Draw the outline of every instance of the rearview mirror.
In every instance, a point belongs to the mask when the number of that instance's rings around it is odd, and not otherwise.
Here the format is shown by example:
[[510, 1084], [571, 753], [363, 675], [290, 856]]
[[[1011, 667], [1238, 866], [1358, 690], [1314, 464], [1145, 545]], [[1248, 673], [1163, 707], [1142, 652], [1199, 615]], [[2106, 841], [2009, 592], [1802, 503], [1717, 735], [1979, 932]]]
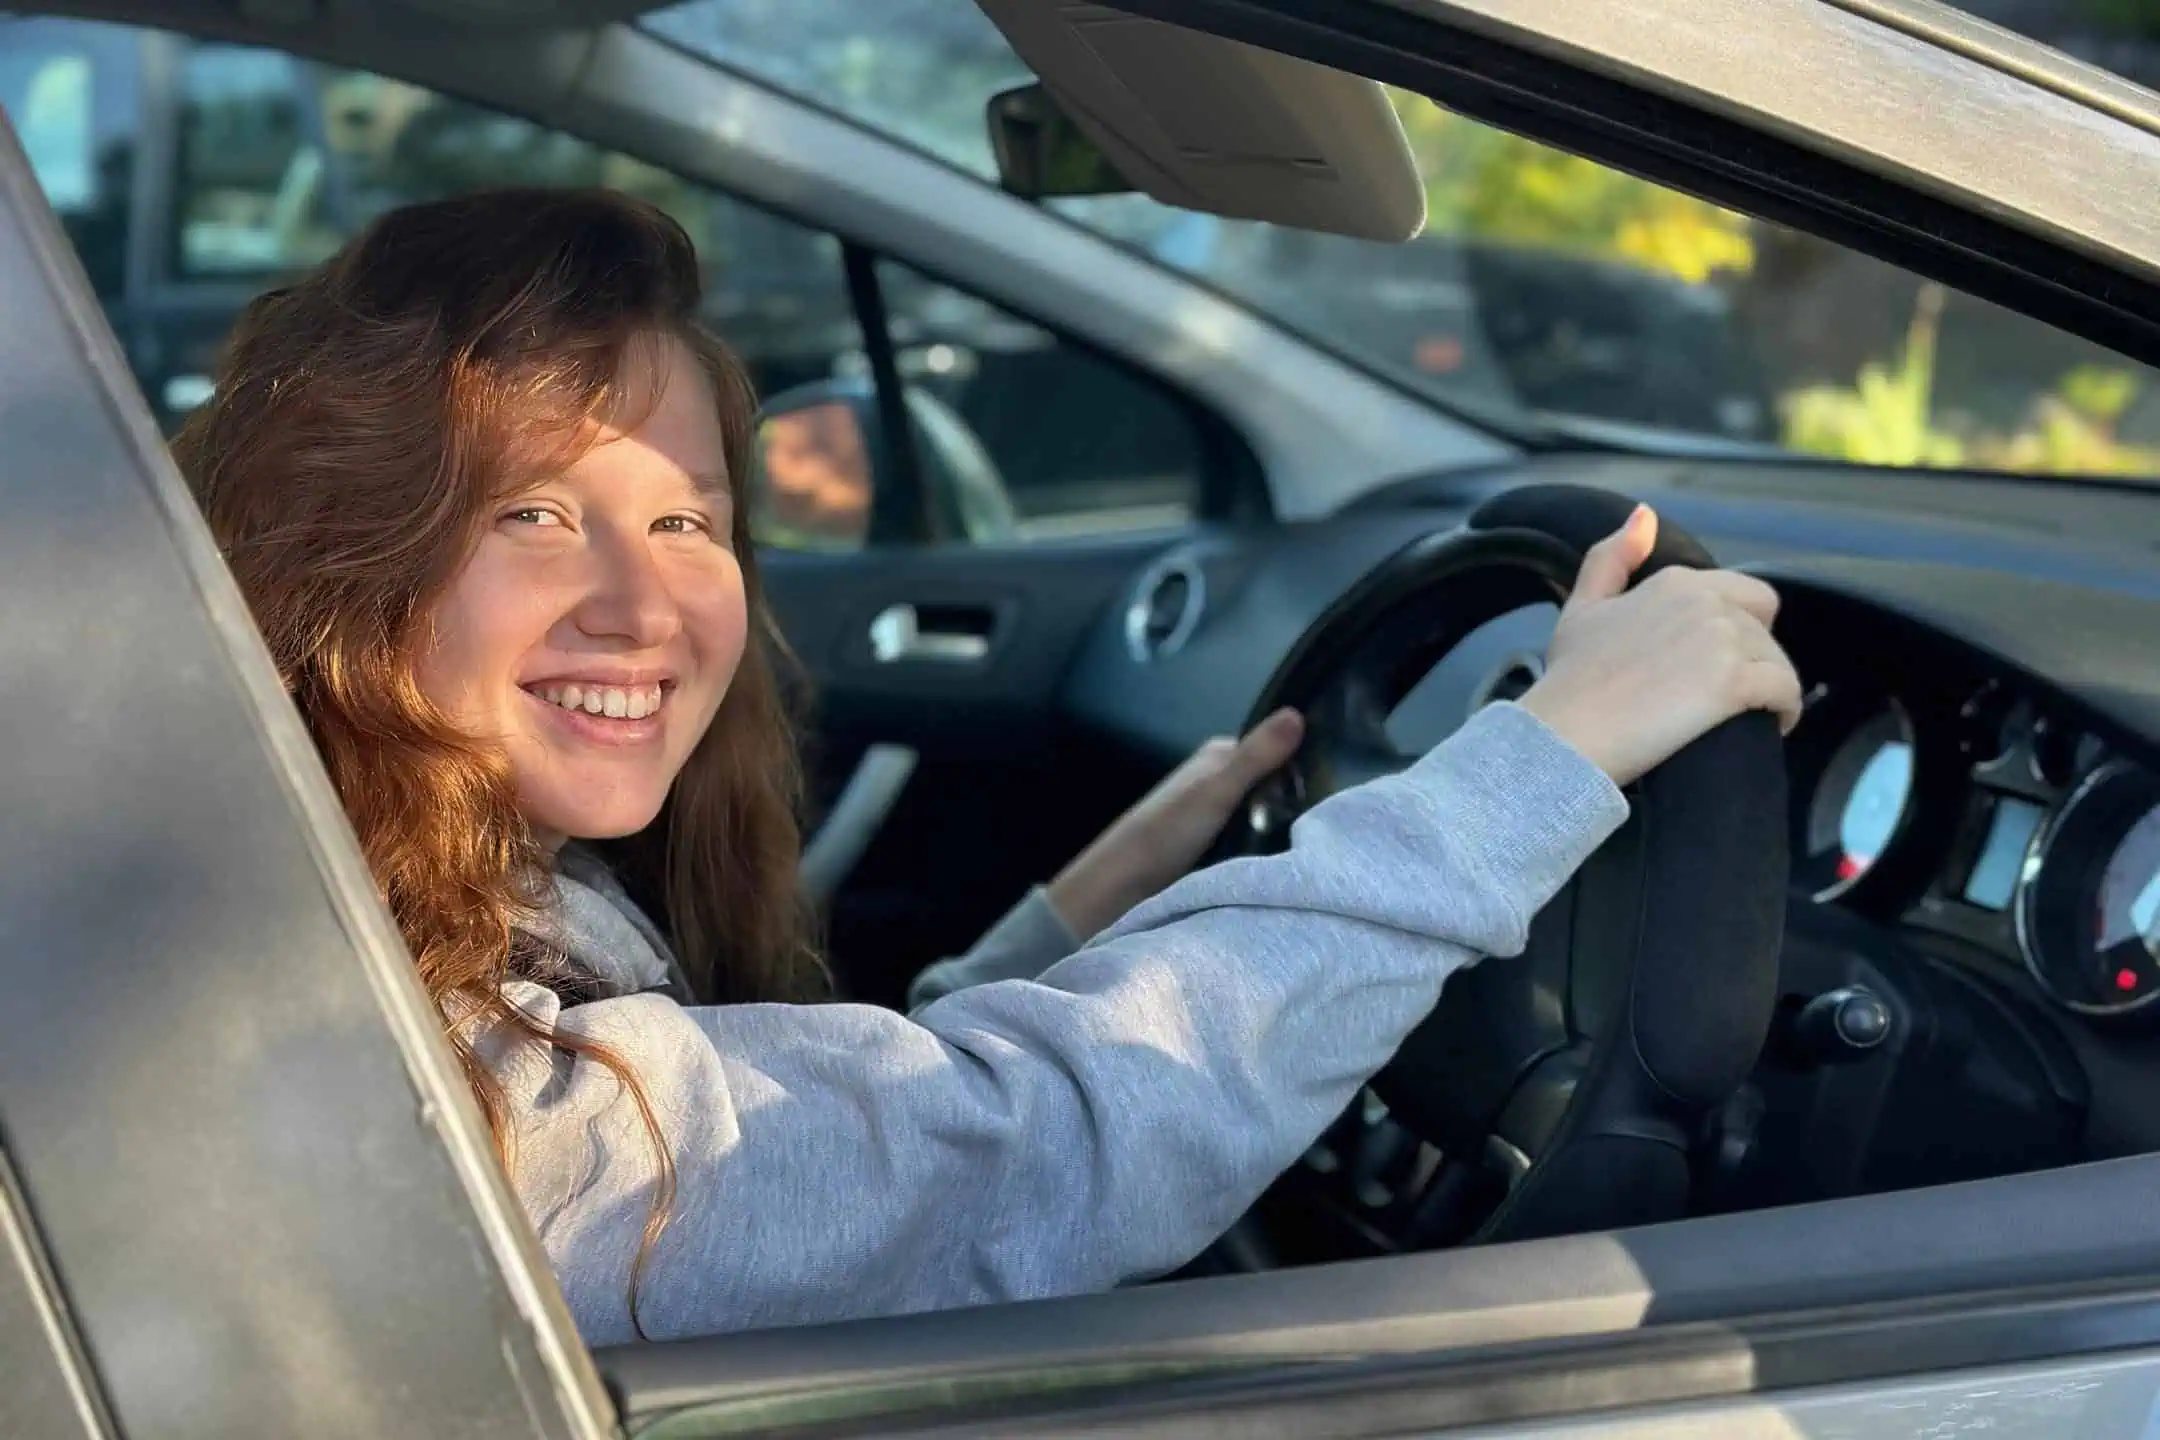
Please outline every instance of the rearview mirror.
[[1101, 148], [1066, 113], [1039, 82], [993, 94], [986, 109], [990, 139], [1003, 189], [1029, 201], [1053, 197], [1129, 193], [1135, 189]]

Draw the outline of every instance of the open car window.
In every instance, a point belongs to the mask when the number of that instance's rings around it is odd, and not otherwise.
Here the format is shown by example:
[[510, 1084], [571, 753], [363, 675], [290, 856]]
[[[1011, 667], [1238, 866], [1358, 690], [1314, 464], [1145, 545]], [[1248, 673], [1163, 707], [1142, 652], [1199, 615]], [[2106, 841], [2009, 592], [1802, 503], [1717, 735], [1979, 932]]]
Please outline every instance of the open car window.
[[[2160, 374], [2100, 346], [1788, 225], [1766, 222], [1450, 111], [1413, 90], [1390, 89], [1427, 187], [1429, 222], [1420, 240], [1398, 247], [1195, 213], [1135, 195], [1051, 200], [1056, 213], [1214, 287], [1414, 391], [1485, 414], [1552, 421], [1562, 431], [1619, 425], [1634, 443], [1736, 444], [1863, 464], [2160, 478]], [[644, 18], [651, 32], [990, 179], [995, 177], [982, 111], [992, 94], [1032, 77], [971, 0], [892, 0], [872, 13], [836, 0], [685, 0]], [[2104, 38], [2113, 22], [2098, 16], [2079, 27], [2056, 19], [2047, 32]], [[2061, 8], [1999, 6], [2021, 14]]]

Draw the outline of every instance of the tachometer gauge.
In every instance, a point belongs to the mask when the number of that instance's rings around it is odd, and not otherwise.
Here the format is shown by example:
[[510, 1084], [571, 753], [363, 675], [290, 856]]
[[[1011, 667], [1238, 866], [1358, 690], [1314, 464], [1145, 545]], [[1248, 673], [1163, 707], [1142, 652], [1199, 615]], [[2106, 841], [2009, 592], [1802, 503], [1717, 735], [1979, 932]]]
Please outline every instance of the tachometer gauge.
[[2084, 1013], [2117, 1014], [2141, 1009], [2160, 996], [2160, 777], [2120, 762], [2103, 768], [2079, 785], [2043, 833], [2028, 859], [2018, 918], [2021, 943], [2034, 976], [2059, 1002]]
[[[1889, 849], [1907, 820], [1914, 788], [1914, 742], [1911, 724], [1903, 709], [1893, 702], [1855, 718], [1835, 715], [1830, 705], [1810, 715], [1812, 736], [1795, 735], [1797, 750], [1825, 752], [1805, 803], [1796, 858], [1797, 882], [1819, 901], [1838, 897], [1860, 880]], [[1804, 785], [1810, 777], [1795, 775]]]

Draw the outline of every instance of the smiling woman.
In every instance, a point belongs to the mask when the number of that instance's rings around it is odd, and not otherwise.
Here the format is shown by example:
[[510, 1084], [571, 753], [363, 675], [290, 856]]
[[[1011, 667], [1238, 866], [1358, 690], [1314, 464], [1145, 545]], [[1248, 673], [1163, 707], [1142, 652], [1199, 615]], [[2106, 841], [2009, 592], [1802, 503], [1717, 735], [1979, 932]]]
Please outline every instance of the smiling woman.
[[[669, 917], [693, 982], [722, 975], [760, 997], [823, 991], [794, 892], [796, 773], [767, 652], [744, 644], [758, 602], [744, 515], [728, 502], [725, 477], [747, 471], [754, 399], [739, 366], [693, 319], [701, 282], [688, 238], [658, 210], [608, 193], [501, 190], [396, 212], [307, 279], [264, 295], [240, 319], [218, 399], [195, 414], [174, 447], [355, 816], [361, 838], [439, 999], [461, 994], [485, 1008], [518, 912], [535, 906], [526, 813], [540, 830], [600, 839], [646, 828], [680, 774], [672, 821], [682, 855], [728, 847], [725, 881], [672, 894]], [[661, 689], [660, 714], [616, 728], [606, 715], [609, 689]], [[578, 719], [532, 692], [553, 684], [601, 694], [601, 714]]]
[[687, 237], [657, 210], [599, 192], [500, 191], [395, 214], [308, 278], [255, 300], [235, 328], [222, 386], [175, 439], [175, 451], [339, 789], [358, 836], [500, 1147], [511, 1148], [510, 1102], [474, 1041], [504, 1027], [592, 1061], [622, 1083], [657, 1160], [639, 1267], [673, 1199], [673, 1164], [639, 1076], [603, 1042], [545, 1028], [503, 991], [507, 976], [561, 982], [564, 964], [528, 920], [551, 907], [548, 857], [569, 835], [598, 840], [646, 830], [672, 794], [671, 851], [701, 882], [667, 889], [677, 956], [696, 984], [767, 998], [809, 998], [825, 989], [796, 889], [795, 757], [766, 653], [744, 643], [756, 600], [744, 517], [730, 505], [726, 480], [746, 467], [753, 405], [747, 380], [721, 345], [693, 323], [699, 278]]
[[567, 836], [608, 840], [644, 830], [715, 717], [745, 653], [749, 604], [731, 530], [726, 425], [712, 404], [709, 374], [687, 342], [647, 336], [628, 353], [618, 413], [581, 426], [582, 455], [498, 504], [468, 561], [428, 618], [433, 642], [420, 659], [417, 679], [428, 698], [467, 733], [497, 737], [511, 757], [522, 813], [550, 848]]

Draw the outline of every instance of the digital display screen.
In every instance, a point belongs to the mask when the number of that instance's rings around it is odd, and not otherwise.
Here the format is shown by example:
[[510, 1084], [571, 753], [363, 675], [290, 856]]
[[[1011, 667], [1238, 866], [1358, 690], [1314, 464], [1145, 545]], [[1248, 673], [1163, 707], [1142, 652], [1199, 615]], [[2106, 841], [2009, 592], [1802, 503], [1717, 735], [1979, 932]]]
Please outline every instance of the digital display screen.
[[1965, 882], [1964, 899], [1974, 905], [1997, 911], [2006, 910], [2014, 894], [2028, 846], [2044, 815], [2040, 806], [2008, 797], [1997, 800], [1982, 848]]

